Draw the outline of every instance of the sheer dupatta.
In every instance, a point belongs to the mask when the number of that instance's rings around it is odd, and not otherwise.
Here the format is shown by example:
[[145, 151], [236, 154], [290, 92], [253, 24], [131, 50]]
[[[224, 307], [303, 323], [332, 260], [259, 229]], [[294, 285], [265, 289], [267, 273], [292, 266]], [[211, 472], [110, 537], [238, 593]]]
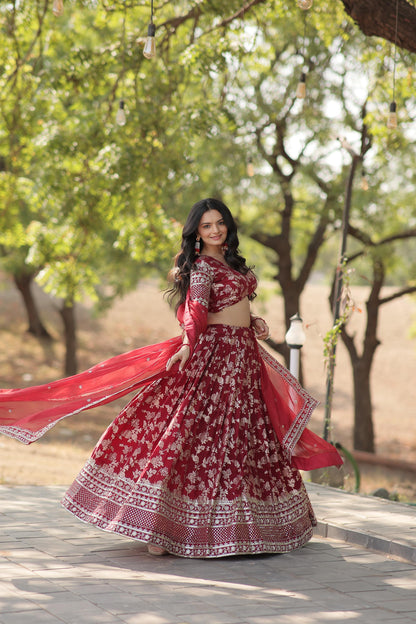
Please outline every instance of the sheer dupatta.
[[167, 360], [180, 348], [181, 336], [167, 341], [134, 350], [108, 359], [79, 374], [43, 385], [21, 389], [0, 390], [0, 432], [29, 445], [42, 436], [61, 419], [113, 401], [152, 382], [155, 379], [176, 373], [174, 368], [167, 374], [166, 369]]
[[292, 466], [300, 470], [311, 470], [332, 465], [339, 466], [343, 464], [343, 460], [334, 446], [308, 429], [307, 425], [314, 409], [319, 403], [298, 382], [296, 378], [283, 366], [268, 353], [262, 346], [258, 345], [261, 361], [262, 393], [264, 397], [269, 417], [281, 445], [285, 451]]

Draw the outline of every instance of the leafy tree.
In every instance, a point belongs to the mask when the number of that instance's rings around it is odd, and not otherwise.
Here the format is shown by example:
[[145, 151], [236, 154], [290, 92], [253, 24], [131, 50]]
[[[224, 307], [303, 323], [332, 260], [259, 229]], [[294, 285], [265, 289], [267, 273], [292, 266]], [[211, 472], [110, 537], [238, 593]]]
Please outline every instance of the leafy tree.
[[[61, 313], [64, 321], [67, 349], [65, 374], [76, 372], [76, 344], [74, 306], [82, 297], [89, 296], [104, 301], [134, 286], [142, 269], [165, 267], [173, 252], [173, 241], [177, 239], [177, 229], [170, 210], [170, 199], [179, 188], [192, 182], [184, 156], [194, 135], [207, 131], [216, 115], [215, 96], [205, 99], [211, 77], [202, 77], [202, 91], [195, 92], [208, 58], [201, 55], [202, 45], [194, 58], [189, 51], [196, 34], [207, 30], [212, 40], [241, 14], [239, 2], [228, 2], [229, 17], [218, 19], [224, 5], [215, 8], [210, 2], [201, 3], [196, 9], [189, 2], [167, 3], [164, 7], [165, 22], [160, 24], [159, 59], [153, 64], [144, 59], [141, 49], [148, 19], [148, 3], [137, 6], [120, 3], [99, 7], [86, 2], [79, 6], [74, 4], [57, 23], [51, 14], [51, 0], [37, 0], [33, 3], [10, 3], [2, 12], [4, 39], [0, 92], [3, 133], [0, 137], [0, 146], [6, 165], [1, 193], [7, 208], [2, 218], [2, 253], [18, 273], [29, 266], [47, 291], [62, 300]], [[128, 124], [121, 128], [113, 124], [119, 97], [127, 102]], [[17, 189], [25, 180], [31, 187], [30, 202], [17, 202]], [[211, 50], [210, 62], [213, 71], [220, 68]], [[244, 14], [259, 2], [254, 0], [244, 8]]]

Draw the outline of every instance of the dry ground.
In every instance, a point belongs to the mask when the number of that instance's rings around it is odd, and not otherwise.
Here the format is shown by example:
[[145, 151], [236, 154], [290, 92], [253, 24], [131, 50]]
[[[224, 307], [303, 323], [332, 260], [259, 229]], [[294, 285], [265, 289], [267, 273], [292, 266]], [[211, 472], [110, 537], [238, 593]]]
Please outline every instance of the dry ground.
[[[410, 326], [416, 322], [416, 304], [411, 298], [402, 298], [382, 308], [379, 333], [382, 343], [377, 352], [372, 377], [372, 384], [377, 453], [416, 463], [416, 341], [410, 338]], [[69, 484], [89, 455], [100, 434], [127, 400], [121, 400], [114, 404], [84, 413], [62, 422], [37, 443], [26, 446], [5, 437], [0, 438], [0, 484]], [[117, 353], [171, 337], [178, 332], [176, 321], [163, 299], [158, 282], [147, 281], [140, 284], [137, 290], [116, 303], [104, 316], [95, 319], [88, 307], [80, 307], [78, 315], [80, 369], [86, 368]], [[50, 344], [43, 344], [25, 332], [26, 323], [19, 296], [4, 276], [0, 281], [0, 388], [35, 385], [61, 376], [63, 352], [59, 339], [61, 329], [59, 316], [49, 299], [36, 290], [45, 321], [57, 340]], [[323, 337], [331, 323], [327, 300], [327, 287], [311, 284], [303, 296], [302, 309], [307, 338], [303, 351], [306, 388], [324, 403], [326, 382], [323, 360]], [[350, 449], [353, 417], [351, 372], [348, 357], [341, 343], [338, 348], [332, 420], [332, 438]], [[369, 492], [380, 486], [399, 493], [400, 500], [416, 501], [416, 475], [411, 473], [363, 467], [362, 492]], [[264, 304], [259, 296], [253, 307], [267, 318], [273, 337], [280, 340], [284, 331], [281, 302], [276, 296], [270, 296], [271, 285], [265, 284], [262, 292], [270, 294]], [[321, 404], [312, 418], [311, 429], [322, 434], [324, 409]], [[356, 312], [351, 322], [359, 338], [362, 334], [364, 315]], [[365, 288], [358, 288], [353, 291], [356, 304], [365, 310]]]

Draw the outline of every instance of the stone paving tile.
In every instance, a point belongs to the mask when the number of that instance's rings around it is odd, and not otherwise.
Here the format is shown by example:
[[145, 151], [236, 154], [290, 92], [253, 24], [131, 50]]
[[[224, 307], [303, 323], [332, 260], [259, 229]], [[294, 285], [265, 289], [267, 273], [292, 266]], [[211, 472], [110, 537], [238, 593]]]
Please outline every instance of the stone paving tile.
[[210, 612], [205, 614], [187, 615], [186, 618], [186, 622], [178, 622], [178, 624], [213, 624], [214, 621], [217, 624], [247, 624], [246, 621], [241, 619], [241, 616], [236, 616], [236, 614], [220, 614], [217, 612]]
[[[405, 599], [406, 590], [398, 591], [391, 590], [384, 587], [380, 587], [375, 590], [371, 590], [367, 589], [365, 592], [365, 600], [370, 603], [382, 604], [384, 602], [396, 601]], [[348, 596], [354, 597], [358, 597], [363, 595], [363, 591], [346, 591], [344, 587], [342, 590], [349, 595]], [[416, 610], [416, 594], [415, 597], [415, 601], [413, 605]]]
[[399, 614], [405, 614], [409, 616], [411, 615], [416, 623], [416, 596], [413, 596], [412, 598], [396, 600], [386, 600], [380, 599], [379, 604], [380, 607], [383, 607]]
[[31, 611], [12, 613], [2, 613], [0, 616], [0, 624], [62, 624], [62, 620], [52, 615], [47, 613], [43, 610], [35, 609], [29, 610]]
[[300, 611], [289, 613], [279, 613], [278, 618], [274, 617], [269, 617], [249, 618], [240, 624], [326, 624], [324, 623], [337, 624], [340, 622], [345, 622], [349, 624], [378, 624], [379, 622], [383, 624], [401, 624], [414, 624], [414, 621], [400, 618], [391, 620], [379, 619], [379, 613], [367, 611], [365, 614], [358, 614], [354, 611], [331, 611], [324, 610], [315, 612], [305, 611]]
[[24, 596], [20, 596], [17, 594], [11, 594], [7, 596], [3, 596], [0, 600], [0, 612], [2, 617], [6, 614], [11, 614], [34, 610], [35, 605], [31, 601], [27, 600]]
[[[133, 614], [129, 614], [124, 616], [120, 616], [121, 621], [126, 624], [188, 624], [183, 620], [178, 620], [175, 618], [173, 618], [171, 614], [167, 612], [161, 612], [153, 613], [149, 612], [147, 613]], [[208, 624], [218, 624], [214, 620]]]
[[[347, 594], [350, 594], [355, 592], [360, 593], [365, 592], [366, 594], [377, 591], [385, 590], [385, 581], [383, 577], [377, 577], [375, 580], [372, 576], [368, 578], [361, 578], [354, 580], [347, 580], [339, 581], [339, 580], [332, 582], [327, 580], [327, 586], [335, 590], [337, 590]], [[406, 589], [398, 588], [397, 592], [406, 592]]]
[[[13, 562], [8, 559], [5, 561], [0, 563], [0, 579], [13, 578], [17, 578], [32, 577], [33, 571], [19, 564]], [[6, 558], [11, 555], [5, 555]]]
[[[416, 566], [408, 562], [389, 559], [385, 554], [371, 552], [356, 545], [315, 537], [305, 548], [289, 554], [248, 557], [232, 557], [214, 560], [194, 560], [171, 557], [153, 558], [147, 552], [145, 546], [79, 523], [57, 504], [59, 488], [5, 488], [0, 487], [0, 518], [7, 534], [0, 549], [0, 624], [108, 624], [315, 624], [346, 621], [352, 624], [408, 624], [416, 621]], [[364, 517], [361, 499], [356, 505], [356, 514]], [[348, 516], [349, 509], [340, 510], [338, 497], [338, 512]], [[27, 512], [23, 510], [26, 495], [28, 499]]]
[[70, 600], [64, 600], [60, 601], [54, 599], [45, 605], [38, 605], [44, 608], [44, 612], [59, 618], [64, 622], [68, 624], [83, 624], [87, 619], [99, 622], [101, 617], [107, 616], [108, 621], [111, 615], [115, 619], [115, 615], [107, 612], [103, 609], [82, 598], [72, 596]]
[[293, 613], [279, 614], [277, 619], [277, 614], [273, 616], [262, 616], [244, 619], [245, 624], [281, 624], [282, 622], [285, 624], [322, 624], [326, 622], [336, 623], [344, 621], [349, 621], [355, 623], [360, 621], [354, 618], [356, 612], [350, 611], [330, 611], [320, 610], [313, 613], [306, 611], [302, 611], [298, 613]]

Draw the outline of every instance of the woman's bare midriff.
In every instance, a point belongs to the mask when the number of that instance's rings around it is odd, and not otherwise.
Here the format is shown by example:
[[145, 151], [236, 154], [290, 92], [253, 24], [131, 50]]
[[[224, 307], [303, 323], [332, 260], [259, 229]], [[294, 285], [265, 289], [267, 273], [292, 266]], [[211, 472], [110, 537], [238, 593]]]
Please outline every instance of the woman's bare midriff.
[[208, 325], [215, 324], [221, 324], [242, 327], [249, 327], [251, 322], [250, 317], [250, 304], [248, 299], [246, 296], [243, 300], [216, 313], [208, 313], [207, 321]]

